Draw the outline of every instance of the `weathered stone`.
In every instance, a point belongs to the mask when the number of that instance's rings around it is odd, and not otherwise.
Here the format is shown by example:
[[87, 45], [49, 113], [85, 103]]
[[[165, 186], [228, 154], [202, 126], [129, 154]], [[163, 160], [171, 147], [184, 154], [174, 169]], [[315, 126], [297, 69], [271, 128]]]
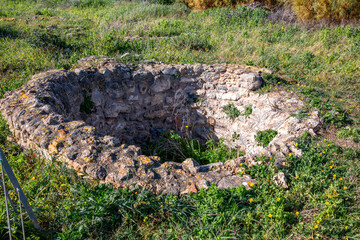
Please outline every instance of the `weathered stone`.
[[158, 93], [163, 92], [170, 89], [171, 85], [171, 77], [170, 77], [167, 75], [159, 75], [161, 76], [156, 76], [155, 79], [154, 84], [150, 87], [153, 92]]
[[163, 69], [162, 72], [166, 75], [179, 75], [180, 72], [179, 71], [176, 67], [167, 67]]
[[120, 170], [119, 170], [116, 175], [117, 179], [120, 180], [126, 180], [130, 178], [131, 178], [132, 174], [132, 173], [129, 168], [125, 168]]
[[[285, 158], [288, 154], [301, 155], [300, 150], [295, 148], [293, 140], [308, 130], [313, 135], [320, 128], [321, 122], [315, 109], [309, 112], [308, 118], [298, 119], [290, 116], [305, 104], [295, 97], [287, 98], [284, 92], [259, 94], [251, 91], [260, 88], [262, 80], [259, 72], [239, 65], [167, 65], [158, 63], [144, 64], [132, 68], [112, 59], [90, 57], [79, 61], [77, 70], [52, 70], [36, 75], [22, 88], [6, 93], [4, 98], [0, 100], [0, 110], [7, 122], [15, 140], [23, 147], [41, 151], [47, 158], [54, 157], [62, 161], [67, 161], [72, 168], [79, 171], [85, 171], [89, 176], [111, 183], [116, 187], [133, 187], [138, 185], [146, 189], [160, 193], [186, 194], [203, 188], [207, 189], [210, 184], [218, 184], [220, 188], [236, 187], [242, 184], [248, 189], [257, 182], [249, 176], [240, 177], [232, 174], [241, 172], [243, 165], [262, 164], [256, 160], [255, 156], [275, 154], [276, 159]], [[215, 163], [201, 166], [191, 158], [182, 163], [170, 162], [161, 163], [159, 157], [141, 155], [140, 145], [146, 140], [157, 141], [165, 131], [176, 130], [175, 133], [189, 138], [193, 137], [204, 143], [210, 138], [215, 140], [223, 138], [226, 145], [245, 152], [245, 156], [231, 160], [225, 163]], [[275, 129], [278, 133], [267, 148], [258, 145], [254, 138], [255, 133], [268, 129]], [[229, 104], [234, 104], [243, 115], [247, 107], [251, 107], [252, 113], [248, 116], [228, 117], [223, 108]], [[93, 109], [80, 112], [80, 106]], [[284, 160], [282, 167], [287, 166]]]
[[241, 177], [234, 175], [232, 176], [228, 176], [221, 179], [218, 183], [218, 188], [220, 189], [224, 189], [235, 188], [240, 186], [243, 185], [244, 181], [246, 183], [245, 179]]
[[104, 112], [105, 112], [105, 116], [111, 118], [115, 118], [119, 116], [119, 114], [124, 113], [130, 113], [131, 111], [131, 106], [123, 102], [114, 102], [107, 104], [107, 105]]
[[282, 172], [280, 172], [274, 176], [272, 180], [273, 180], [273, 181], [276, 186], [280, 186], [284, 188], [288, 188], [287, 180], [284, 173]]
[[182, 162], [182, 165], [183, 169], [184, 169], [189, 172], [193, 174], [194, 174], [199, 171], [199, 166], [200, 166], [198, 162], [197, 163], [194, 159], [190, 158], [187, 158], [186, 160]]
[[239, 86], [243, 88], [245, 88], [251, 90], [256, 90], [260, 88], [262, 86], [263, 82], [262, 78], [254, 73], [245, 73], [241, 75], [240, 74], [240, 79]]

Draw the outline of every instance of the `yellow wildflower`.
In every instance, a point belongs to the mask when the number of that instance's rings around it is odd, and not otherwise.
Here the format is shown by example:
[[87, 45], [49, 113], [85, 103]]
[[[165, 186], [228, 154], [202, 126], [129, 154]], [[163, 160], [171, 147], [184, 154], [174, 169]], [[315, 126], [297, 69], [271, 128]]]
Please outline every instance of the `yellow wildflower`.
[[253, 198], [250, 198], [249, 201], [251, 204], [253, 202]]
[[272, 214], [268, 214], [268, 217], [271, 218], [272, 218]]

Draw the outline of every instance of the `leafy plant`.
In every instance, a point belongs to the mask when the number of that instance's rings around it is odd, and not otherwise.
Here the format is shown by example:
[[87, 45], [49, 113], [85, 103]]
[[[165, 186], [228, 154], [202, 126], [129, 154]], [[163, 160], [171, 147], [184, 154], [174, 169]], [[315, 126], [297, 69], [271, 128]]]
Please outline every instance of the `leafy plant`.
[[244, 113], [241, 113], [242, 116], [246, 116], [247, 117], [251, 115], [253, 110], [252, 107], [253, 106], [246, 106], [245, 109]]
[[271, 141], [277, 134], [278, 132], [274, 130], [270, 129], [263, 131], [258, 131], [256, 135], [254, 137], [256, 141], [257, 141], [259, 146], [267, 147]]
[[236, 107], [233, 103], [229, 104], [223, 107], [223, 111], [226, 113], [228, 118], [234, 119], [241, 115], [241, 113]]
[[236, 107], [233, 103], [229, 104], [223, 107], [223, 111], [226, 113], [228, 118], [234, 119], [240, 116], [245, 116], [247, 117], [251, 115], [253, 110], [252, 107], [253, 106], [246, 106], [244, 111], [242, 114]]
[[85, 90], [83, 92], [82, 91], [84, 100], [80, 105], [80, 112], [84, 112], [88, 114], [90, 114], [95, 111], [97, 110], [95, 110], [95, 106], [94, 104], [91, 100], [91, 96], [87, 96], [87, 94]]
[[359, 143], [360, 141], [360, 129], [358, 128], [349, 128], [343, 127], [337, 132], [337, 136], [340, 137], [348, 138], [352, 138], [354, 142]]

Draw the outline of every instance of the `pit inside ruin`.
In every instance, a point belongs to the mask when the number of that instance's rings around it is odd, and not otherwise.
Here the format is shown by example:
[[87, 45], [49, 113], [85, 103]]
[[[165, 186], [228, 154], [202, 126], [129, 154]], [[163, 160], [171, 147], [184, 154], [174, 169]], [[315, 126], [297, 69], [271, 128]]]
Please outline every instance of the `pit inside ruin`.
[[[70, 71], [60, 70], [53, 70], [36, 75], [24, 86], [7, 94], [1, 101], [0, 109], [14, 134], [15, 138], [22, 146], [38, 150], [49, 158], [53, 157], [68, 162], [75, 170], [83, 171], [93, 177], [118, 186], [131, 187], [137, 185], [158, 192], [184, 193], [195, 192], [201, 188], [206, 188], [213, 182], [221, 188], [235, 187], [252, 181], [250, 176], [238, 176], [237, 174], [243, 163], [260, 155], [274, 155], [283, 159], [288, 153], [299, 154], [292, 141], [306, 131], [315, 132], [319, 127], [321, 122], [315, 109], [309, 112], [308, 117], [304, 119], [298, 119], [291, 115], [303, 107], [303, 102], [289, 93], [279, 92], [260, 94], [256, 92], [264, 83], [261, 74], [267, 69], [257, 69], [245, 66], [220, 64], [210, 65], [199, 64], [191, 65], [167, 65], [158, 63], [131, 67], [111, 59], [90, 57], [79, 61], [78, 67]], [[175, 162], [165, 162], [157, 156], [142, 155], [141, 147], [146, 141], [155, 142], [161, 138], [162, 134], [170, 131], [188, 138], [193, 138], [203, 143], [210, 139], [218, 142], [221, 138], [227, 146], [245, 153], [245, 156], [222, 163], [215, 163], [202, 166], [192, 159], [179, 159]], [[272, 130], [278, 133], [265, 147], [254, 139], [258, 131]]]

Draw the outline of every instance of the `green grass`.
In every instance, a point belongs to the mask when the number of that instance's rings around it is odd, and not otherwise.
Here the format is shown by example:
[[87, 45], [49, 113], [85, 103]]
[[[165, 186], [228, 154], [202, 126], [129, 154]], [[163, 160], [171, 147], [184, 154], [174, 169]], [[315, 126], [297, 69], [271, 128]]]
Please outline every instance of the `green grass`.
[[[316, 107], [325, 121], [325, 127], [335, 127], [342, 137], [358, 140], [360, 89], [360, 28], [352, 25], [307, 29], [295, 24], [273, 23], [267, 20], [268, 13], [263, 9], [249, 10], [244, 8], [232, 9], [212, 9], [201, 12], [191, 12], [182, 5], [101, 0], [78, 0], [14, 1], [0, 0], [0, 18], [15, 18], [15, 21], [0, 21], [0, 96], [23, 85], [33, 74], [53, 68], [69, 69], [80, 58], [92, 55], [120, 58], [125, 52], [131, 55], [121, 61], [137, 64], [149, 59], [169, 63], [238, 63], [270, 68], [275, 73], [263, 75], [266, 85], [260, 92], [281, 90], [294, 92], [308, 104], [296, 114], [297, 118], [305, 118], [309, 109]], [[126, 190], [87, 181], [54, 160], [45, 161], [35, 153], [24, 150], [7, 140], [10, 133], [4, 120], [0, 117], [0, 146], [4, 151], [35, 211], [44, 231], [37, 232], [25, 216], [27, 239], [168, 239], [288, 239], [356, 239], [360, 237], [358, 188], [359, 184], [359, 150], [347, 148], [323, 138], [311, 138], [304, 136], [294, 145], [303, 151], [303, 157], [288, 157], [288, 167], [280, 169], [274, 162], [274, 157], [261, 157], [262, 164], [246, 168], [242, 174], [249, 174], [260, 182], [246, 192], [243, 187], [230, 190], [218, 190], [214, 185], [207, 191], [179, 198], [169, 195], [156, 196], [140, 189]], [[222, 143], [209, 142], [205, 147], [190, 139], [172, 139], [183, 147], [178, 156], [193, 157], [204, 163], [224, 160], [232, 156], [232, 152], [224, 148]], [[283, 189], [273, 185], [271, 179], [279, 171], [283, 171], [289, 180], [289, 188]], [[0, 238], [7, 238], [5, 207], [3, 203], [0, 207]], [[16, 237], [21, 238], [19, 220], [13, 214], [12, 223]], [[7, 181], [12, 197], [16, 200], [15, 193]], [[171, 158], [167, 151], [164, 158]], [[249, 109], [242, 114], [250, 113]]]
[[172, 130], [168, 133], [164, 133], [162, 137], [158, 141], [154, 142], [149, 142], [141, 148], [145, 155], [159, 156], [163, 162], [168, 161], [183, 162], [187, 158], [192, 158], [196, 161], [203, 165], [211, 163], [220, 162], [224, 162], [243, 155], [243, 152], [239, 151], [236, 149], [229, 149], [224, 143], [223, 139], [215, 140], [217, 139], [210, 139], [203, 143], [193, 138], [191, 131], [186, 128], [185, 136], [181, 136]]

